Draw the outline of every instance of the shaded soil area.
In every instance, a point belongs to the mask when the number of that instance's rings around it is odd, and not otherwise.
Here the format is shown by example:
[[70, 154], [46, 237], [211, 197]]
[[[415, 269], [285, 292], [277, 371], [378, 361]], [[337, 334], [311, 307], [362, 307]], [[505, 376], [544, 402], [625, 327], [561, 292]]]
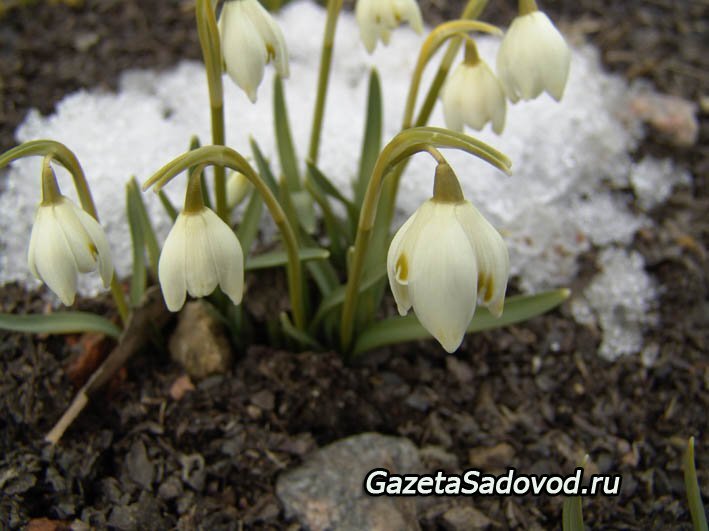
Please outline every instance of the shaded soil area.
[[[575, 324], [567, 307], [525, 324], [468, 338], [457, 355], [448, 356], [425, 342], [379, 351], [348, 368], [333, 353], [291, 353], [254, 345], [239, 355], [229, 373], [209, 378], [177, 400], [170, 391], [183, 374], [162, 349], [150, 347], [133, 359], [71, 427], [58, 447], [50, 449], [41, 440], [69, 404], [74, 393], [72, 363], [92, 339], [0, 333], [0, 527], [14, 529], [40, 518], [122, 529], [233, 529], [241, 526], [278, 529], [290, 527], [273, 490], [278, 473], [299, 463], [314, 448], [365, 430], [404, 436], [428, 451], [427, 467], [458, 471], [474, 466], [491, 471], [511, 466], [528, 473], [570, 473], [587, 452], [592, 458], [591, 470], [624, 475], [620, 497], [584, 499], [585, 520], [594, 529], [691, 529], [681, 471], [681, 455], [689, 435], [697, 438], [697, 466], [704, 493], [709, 485], [709, 438], [705, 426], [709, 401], [709, 332], [707, 291], [709, 120], [699, 111], [699, 142], [691, 148], [675, 148], [651, 132], [636, 153], [670, 157], [694, 175], [693, 186], [676, 191], [668, 202], [652, 213], [656, 228], [637, 235], [633, 248], [641, 252], [661, 288], [658, 327], [647, 331], [646, 344], [658, 355], [654, 361], [637, 355], [607, 364], [596, 355], [600, 332]], [[87, 1], [83, 7], [44, 4], [11, 11], [0, 23], [0, 150], [14, 146], [13, 132], [31, 106], [48, 113], [63, 95], [79, 88], [114, 87], [119, 73], [129, 67], [169, 67], [179, 59], [200, 57], [189, 1]], [[708, 96], [706, 40], [709, 9], [704, 2], [619, 2], [585, 0], [544, 3], [554, 19], [574, 26], [600, 47], [605, 65], [629, 78], [647, 77], [659, 90], [698, 102]], [[441, 516], [452, 505], [471, 505], [492, 520], [492, 529], [559, 529], [562, 498], [531, 497], [439, 499], [420, 518], [425, 529], [452, 528]], [[14, 285], [0, 288], [0, 312], [37, 313], [47, 311], [39, 293], [28, 293]], [[429, 21], [455, 14], [454, 3], [422, 2]], [[493, 2], [484, 19], [508, 23], [513, 4]], [[79, 308], [113, 315], [108, 300], [79, 301]], [[594, 273], [592, 264], [582, 269], [577, 289]]]

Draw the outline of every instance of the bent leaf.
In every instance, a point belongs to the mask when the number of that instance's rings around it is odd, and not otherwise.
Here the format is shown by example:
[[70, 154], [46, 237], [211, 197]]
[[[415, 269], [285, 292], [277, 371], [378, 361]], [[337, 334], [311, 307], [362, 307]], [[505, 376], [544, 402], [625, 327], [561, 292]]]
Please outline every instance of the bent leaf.
[[121, 336], [121, 329], [111, 321], [94, 314], [83, 312], [61, 312], [44, 315], [17, 315], [0, 313], [0, 329], [17, 332], [55, 334], [68, 334], [88, 332], [98, 332], [117, 339]]
[[[496, 318], [485, 308], [479, 307], [467, 329], [467, 333], [477, 332], [509, 325], [526, 320], [544, 313], [557, 306], [567, 299], [570, 293], [568, 289], [559, 289], [532, 295], [521, 295], [508, 298], [505, 302], [505, 308], [501, 318]], [[379, 347], [404, 342], [425, 339], [432, 337], [426, 329], [421, 325], [413, 312], [405, 317], [396, 317], [373, 323], [360, 334], [355, 344], [353, 355], [360, 354]]]

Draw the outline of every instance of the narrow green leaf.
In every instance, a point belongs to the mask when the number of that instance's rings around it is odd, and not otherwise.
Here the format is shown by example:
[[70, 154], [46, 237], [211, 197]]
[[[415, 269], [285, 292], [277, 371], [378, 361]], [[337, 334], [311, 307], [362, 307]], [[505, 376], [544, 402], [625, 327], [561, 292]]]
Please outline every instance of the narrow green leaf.
[[[522, 295], [511, 297], [506, 300], [504, 312], [500, 318], [494, 318], [486, 308], [480, 307], [476, 310], [475, 316], [467, 329], [467, 333], [477, 332], [509, 325], [526, 320], [544, 313], [560, 304], [569, 297], [568, 289], [559, 289], [532, 295]], [[430, 338], [430, 334], [419, 322], [413, 312], [406, 316], [391, 318], [374, 323], [364, 330], [357, 339], [354, 349], [354, 355], [387, 345]]]
[[377, 158], [381, 149], [382, 123], [382, 102], [381, 87], [378, 74], [375, 68], [371, 70], [368, 93], [367, 118], [365, 126], [358, 177], [354, 184], [354, 202], [358, 209], [361, 205]]
[[236, 233], [242, 247], [245, 256], [247, 257], [254, 241], [258, 233], [263, 209], [263, 199], [255, 188], [251, 193], [248, 205], [247, 205]]
[[146, 208], [140, 188], [138, 183], [133, 178], [131, 188], [131, 192], [135, 195], [136, 201], [136, 206], [139, 211], [148, 260], [153, 275], [157, 278], [160, 249], [155, 231]]
[[[245, 269], [248, 270], [254, 270], [271, 268], [285, 266], [288, 261], [287, 252], [280, 250], [278, 251], [273, 251], [250, 257], [247, 259]], [[305, 262], [315, 260], [325, 260], [331, 255], [326, 249], [318, 248], [300, 248], [298, 253], [300, 261]]]
[[127, 219], [131, 236], [132, 246], [133, 263], [130, 287], [130, 302], [132, 307], [137, 307], [140, 303], [145, 291], [147, 284], [147, 278], [145, 260], [145, 242], [143, 233], [142, 220], [139, 206], [137, 205], [138, 199], [134, 190], [137, 185], [133, 178], [126, 186], [126, 203]]
[[179, 213], [163, 190], [158, 191], [158, 196], [165, 210], [170, 217], [173, 222], [175, 221]]
[[297, 191], [286, 192], [290, 194], [292, 203], [295, 210], [296, 217], [299, 224], [307, 234], [314, 234], [316, 229], [316, 218], [313, 199], [307, 190], [297, 190]]
[[687, 448], [683, 458], [684, 482], [694, 531], [708, 531], [708, 527], [705, 509], [701, 496], [700, 488], [698, 483], [695, 464], [694, 453], [694, 437], [690, 437], [688, 441]]
[[333, 257], [337, 258], [341, 256], [343, 252], [343, 240], [347, 240], [347, 236], [343, 231], [344, 228], [342, 222], [336, 217], [326, 196], [314, 181], [310, 179], [306, 179], [305, 185], [307, 190], [321, 209], [327, 235], [330, 241], [330, 247]]
[[268, 161], [264, 156], [255, 140], [250, 137], [250, 144], [254, 158], [256, 162], [260, 177], [264, 180], [275, 196], [279, 196], [279, 188], [275, 177], [271, 169]]
[[319, 168], [309, 161], [306, 164], [309, 171], [308, 177], [311, 177], [322, 191], [324, 193], [336, 199], [349, 209], [355, 209], [354, 204], [342, 194], [322, 172]]
[[68, 334], [88, 332], [98, 332], [117, 339], [121, 336], [121, 329], [109, 320], [94, 314], [83, 312], [61, 312], [44, 315], [17, 315], [0, 313], [0, 329], [26, 333], [45, 334]]
[[581, 496], [566, 496], [563, 502], [562, 513], [562, 531], [585, 531], [582, 510], [582, 500]]
[[297, 329], [291, 322], [288, 316], [284, 311], [280, 315], [280, 322], [284, 332], [299, 344], [316, 350], [323, 350], [323, 347], [316, 340], [306, 333]]
[[295, 149], [293, 143], [284, 94], [282, 79], [276, 74], [274, 82], [274, 109], [275, 131], [277, 146], [282, 169], [285, 175], [289, 191], [296, 191], [301, 189], [300, 177]]

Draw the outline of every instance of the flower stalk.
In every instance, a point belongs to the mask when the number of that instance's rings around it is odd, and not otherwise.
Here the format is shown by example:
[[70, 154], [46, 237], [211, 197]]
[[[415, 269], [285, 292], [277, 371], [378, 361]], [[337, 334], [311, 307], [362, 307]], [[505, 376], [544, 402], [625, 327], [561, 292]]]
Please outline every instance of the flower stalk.
[[342, 7], [342, 0], [329, 0], [327, 6], [327, 16], [320, 63], [316, 100], [314, 111], [308, 155], [310, 161], [317, 164], [324, 111], [333, 51], [334, 45], [334, 39], [338, 17]]
[[[222, 56], [220, 40], [214, 9], [211, 0], [197, 0], [195, 8], [199, 40], [206, 71], [210, 103], [210, 115], [212, 134], [212, 144], [225, 146], [225, 131], [222, 74]], [[228, 210], [226, 196], [226, 173], [224, 167], [214, 167], [214, 173], [216, 212], [223, 221], [228, 221]]]

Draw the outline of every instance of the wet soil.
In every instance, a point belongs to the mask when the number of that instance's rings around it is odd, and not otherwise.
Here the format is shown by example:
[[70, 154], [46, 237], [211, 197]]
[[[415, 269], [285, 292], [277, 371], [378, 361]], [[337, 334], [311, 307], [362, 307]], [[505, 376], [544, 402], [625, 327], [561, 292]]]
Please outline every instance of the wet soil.
[[[11, 529], [34, 525], [54, 526], [79, 520], [101, 529], [233, 529], [241, 526], [280, 529], [290, 526], [273, 491], [278, 472], [297, 464], [314, 448], [366, 430], [405, 436], [421, 447], [435, 447], [427, 466], [457, 471], [473, 466], [491, 470], [509, 465], [528, 473], [571, 472], [585, 453], [590, 454], [592, 471], [623, 474], [622, 494], [617, 497], [584, 498], [585, 522], [594, 529], [691, 529], [680, 464], [687, 437], [696, 436], [700, 485], [709, 493], [709, 438], [706, 420], [709, 392], [707, 285], [709, 132], [707, 113], [699, 111], [700, 140], [691, 148], [675, 148], [651, 132], [636, 153], [670, 157], [694, 175], [693, 185], [676, 191], [667, 203], [651, 214], [657, 226], [638, 235], [634, 243], [661, 287], [658, 326], [646, 331], [645, 346], [658, 354], [655, 361], [635, 355], [608, 364], [596, 355], [600, 332], [574, 323], [566, 307], [522, 325], [470, 337], [452, 357], [424, 342], [376, 352], [352, 366], [345, 366], [335, 353], [290, 353], [255, 344], [240, 354], [230, 372], [207, 379], [176, 401], [169, 392], [182, 373], [162, 349], [150, 347], [134, 358], [72, 426], [56, 449], [46, 446], [41, 439], [68, 406], [74, 392], [70, 362], [86, 348], [86, 338], [0, 333], [0, 527]], [[79, 7], [44, 4], [10, 11], [0, 22], [0, 150], [14, 146], [13, 132], [30, 107], [48, 113], [62, 96], [79, 88], [114, 87], [119, 73], [129, 67], [170, 67], [180, 59], [200, 57], [189, 1], [178, 0], [87, 1]], [[660, 91], [698, 102], [708, 96], [706, 40], [709, 9], [704, 2], [582, 0], [545, 3], [553, 19], [576, 26], [601, 49], [605, 66], [630, 78], [646, 77]], [[492, 529], [559, 529], [562, 499], [530, 497], [440, 499], [419, 520], [424, 529], [444, 528], [443, 513], [452, 504], [471, 504], [493, 521]], [[41, 296], [11, 285], [0, 288], [0, 311], [18, 313], [46, 312]], [[421, 2], [430, 22], [455, 13], [453, 3]], [[512, 15], [512, 4], [493, 2], [484, 19], [506, 23]], [[79, 307], [113, 315], [109, 300], [80, 300]]]

